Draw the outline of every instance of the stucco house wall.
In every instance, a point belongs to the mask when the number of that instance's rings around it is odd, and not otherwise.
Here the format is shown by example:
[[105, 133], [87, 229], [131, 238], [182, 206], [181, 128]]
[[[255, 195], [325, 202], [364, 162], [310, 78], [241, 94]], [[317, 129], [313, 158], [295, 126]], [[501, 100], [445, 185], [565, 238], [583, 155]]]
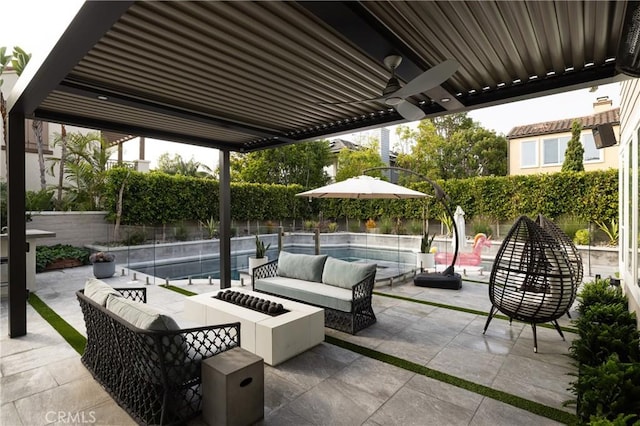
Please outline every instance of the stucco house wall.
[[607, 98], [603, 98], [594, 103], [594, 114], [587, 116], [517, 126], [512, 129], [507, 136], [508, 142], [508, 157], [509, 175], [522, 175], [544, 173], [555, 173], [561, 170], [567, 143], [571, 136], [571, 125], [575, 119], [582, 123], [581, 141], [585, 150], [584, 170], [589, 171], [615, 169], [619, 167], [618, 145], [600, 149], [596, 149], [592, 131], [598, 125], [607, 123], [611, 124], [617, 141], [620, 141], [620, 108], [612, 108], [612, 102]]

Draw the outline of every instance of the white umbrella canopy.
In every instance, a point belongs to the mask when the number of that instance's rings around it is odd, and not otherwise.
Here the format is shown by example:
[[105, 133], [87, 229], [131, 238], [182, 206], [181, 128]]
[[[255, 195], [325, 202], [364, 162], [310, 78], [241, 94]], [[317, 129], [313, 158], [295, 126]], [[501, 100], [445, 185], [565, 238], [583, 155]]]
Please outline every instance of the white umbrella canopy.
[[349, 178], [349, 179], [304, 192], [296, 194], [298, 196], [316, 198], [342, 198], [365, 199], [378, 199], [382, 198], [395, 199], [420, 198], [431, 196], [417, 191], [376, 178], [365, 175]]

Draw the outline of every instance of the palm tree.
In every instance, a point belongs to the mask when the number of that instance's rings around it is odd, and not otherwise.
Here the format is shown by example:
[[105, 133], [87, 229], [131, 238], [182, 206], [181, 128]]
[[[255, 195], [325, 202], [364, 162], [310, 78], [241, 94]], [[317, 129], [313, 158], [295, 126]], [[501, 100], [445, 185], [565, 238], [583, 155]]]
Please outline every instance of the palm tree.
[[64, 168], [65, 180], [68, 184], [65, 188], [67, 201], [73, 203], [77, 209], [93, 210], [101, 208], [103, 204], [103, 195], [106, 178], [107, 164], [113, 150], [109, 147], [108, 143], [98, 132], [87, 133], [64, 133], [67, 135], [57, 134], [53, 144], [63, 144], [64, 150], [64, 156], [60, 158], [51, 158], [51, 171], [62, 162]]
[[[41, 190], [46, 190], [45, 167], [44, 151], [43, 128], [43, 123], [39, 120], [32, 120], [32, 128], [35, 134], [38, 154], [40, 181]], [[24, 70], [32, 56], [19, 47], [14, 47], [11, 61], [12, 65], [18, 76], [20, 76]]]

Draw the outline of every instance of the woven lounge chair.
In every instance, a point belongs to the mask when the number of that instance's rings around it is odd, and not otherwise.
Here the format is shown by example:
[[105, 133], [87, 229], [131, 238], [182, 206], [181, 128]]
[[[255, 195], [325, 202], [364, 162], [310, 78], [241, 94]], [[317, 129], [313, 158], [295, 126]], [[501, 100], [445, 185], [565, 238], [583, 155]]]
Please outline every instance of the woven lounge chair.
[[540, 215], [538, 224], [526, 216], [521, 216], [512, 227], [503, 242], [495, 259], [490, 278], [489, 289], [489, 296], [492, 303], [492, 307], [484, 329], [486, 331], [492, 319], [499, 310], [511, 320], [515, 319], [532, 324], [535, 352], [537, 352], [536, 324], [551, 322], [564, 340], [564, 336], [556, 319], [568, 312], [575, 299], [578, 284], [582, 274], [582, 263], [576, 249], [573, 253], [567, 243], [569, 237], [561, 237], [562, 231]]

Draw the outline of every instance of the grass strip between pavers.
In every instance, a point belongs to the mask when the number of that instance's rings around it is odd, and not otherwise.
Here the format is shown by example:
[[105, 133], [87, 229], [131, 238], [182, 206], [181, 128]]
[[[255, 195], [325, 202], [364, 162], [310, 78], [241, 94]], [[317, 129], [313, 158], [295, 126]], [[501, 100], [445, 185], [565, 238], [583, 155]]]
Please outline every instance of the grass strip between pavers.
[[[473, 309], [461, 307], [434, 302], [402, 296], [379, 292], [374, 291], [373, 294], [376, 295], [386, 297], [417, 303], [463, 312], [487, 317], [490, 316], [488, 312], [481, 311]], [[567, 332], [577, 334], [578, 330], [572, 327], [560, 326], [561, 330]], [[555, 327], [551, 324], [536, 324], [537, 327], [542, 327], [555, 330]], [[498, 314], [493, 317], [504, 320], [508, 320], [510, 319], [506, 316]], [[521, 322], [521, 321], [513, 319], [517, 322]]]
[[578, 424], [578, 418], [574, 414], [533, 401], [502, 391], [479, 384], [442, 372], [427, 367], [392, 355], [387, 354], [330, 336], [325, 335], [326, 342], [397, 367], [473, 392], [547, 418], [570, 425]]
[[168, 289], [184, 295], [187, 296], [193, 296], [198, 294], [199, 293], [192, 292], [177, 286], [162, 284], [164, 285], [160, 285], [160, 287]]
[[40, 315], [46, 321], [75, 349], [78, 354], [83, 355], [86, 346], [87, 339], [72, 326], [62, 318], [47, 305], [36, 295], [30, 292], [28, 302]]

